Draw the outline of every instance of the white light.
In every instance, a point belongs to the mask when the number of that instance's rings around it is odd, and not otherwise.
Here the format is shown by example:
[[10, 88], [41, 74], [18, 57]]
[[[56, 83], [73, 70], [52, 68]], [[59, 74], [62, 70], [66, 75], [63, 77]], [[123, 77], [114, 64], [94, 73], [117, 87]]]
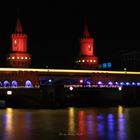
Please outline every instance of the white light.
[[16, 58], [19, 59], [19, 57]]
[[81, 78], [80, 83], [83, 83], [83, 80]]
[[122, 89], [121, 85], [120, 87], [119, 85], [118, 90], [121, 91]]
[[124, 68], [124, 72], [125, 71], [128, 69]]
[[23, 57], [20, 58], [23, 59]]
[[12, 59], [15, 59], [15, 57], [12, 57]]
[[12, 95], [12, 91], [7, 91], [7, 95]]
[[92, 60], [89, 61], [92, 62]]
[[69, 88], [69, 90], [73, 91], [71, 90], [75, 89], [71, 86]]
[[47, 81], [52, 82], [52, 80], [50, 79]]
[[27, 57], [24, 58], [27, 59]]
[[82, 60], [82, 62], [85, 62], [85, 60]]
[[93, 61], [96, 62], [96, 60]]

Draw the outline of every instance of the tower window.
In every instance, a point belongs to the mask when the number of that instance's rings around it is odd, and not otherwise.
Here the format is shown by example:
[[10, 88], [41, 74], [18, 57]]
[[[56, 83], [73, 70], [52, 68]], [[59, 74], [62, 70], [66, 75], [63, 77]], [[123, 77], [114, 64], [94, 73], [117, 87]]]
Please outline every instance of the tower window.
[[91, 51], [91, 47], [92, 46], [88, 45], [88, 50]]
[[14, 40], [14, 46], [18, 45], [17, 44], [17, 40]]

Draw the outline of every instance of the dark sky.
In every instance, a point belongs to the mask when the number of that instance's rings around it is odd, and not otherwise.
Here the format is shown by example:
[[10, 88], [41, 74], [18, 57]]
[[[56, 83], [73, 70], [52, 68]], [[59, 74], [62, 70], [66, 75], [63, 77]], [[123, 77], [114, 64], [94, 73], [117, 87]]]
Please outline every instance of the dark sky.
[[[58, 2], [52, 1], [54, 2], [46, 2], [46, 4], [41, 2], [25, 3], [24, 4], [20, 3], [13, 6], [5, 6], [1, 5], [0, 10], [0, 62], [3, 66], [6, 62], [6, 55], [9, 53], [11, 45], [10, 38], [12, 32], [14, 32], [17, 18], [17, 15], [20, 17], [23, 27], [24, 32], [28, 35], [28, 52], [32, 54], [32, 67], [44, 67], [47, 65], [51, 68], [71, 68], [75, 59], [78, 55], [79, 44], [79, 40], [82, 35], [85, 18], [89, 29], [90, 34], [95, 40], [95, 54], [101, 59], [105, 59], [109, 58], [113, 55], [117, 55], [122, 50], [140, 50], [140, 28], [139, 15], [140, 11], [137, 3], [127, 2], [124, 3], [120, 2], [113, 3], [107, 2], [94, 3], [84, 2], [62, 2], [58, 1]], [[19, 8], [19, 15], [17, 12], [17, 8]]]

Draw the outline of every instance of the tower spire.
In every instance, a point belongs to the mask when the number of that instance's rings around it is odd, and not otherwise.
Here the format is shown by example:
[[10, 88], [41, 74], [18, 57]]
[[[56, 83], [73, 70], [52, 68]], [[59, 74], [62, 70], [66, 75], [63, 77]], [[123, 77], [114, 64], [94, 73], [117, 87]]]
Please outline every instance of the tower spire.
[[84, 29], [84, 35], [83, 33], [84, 38], [90, 38], [90, 35], [88, 29], [87, 24], [85, 24]]
[[16, 30], [15, 29], [16, 33], [22, 33], [22, 28], [21, 23], [19, 18], [17, 19]]

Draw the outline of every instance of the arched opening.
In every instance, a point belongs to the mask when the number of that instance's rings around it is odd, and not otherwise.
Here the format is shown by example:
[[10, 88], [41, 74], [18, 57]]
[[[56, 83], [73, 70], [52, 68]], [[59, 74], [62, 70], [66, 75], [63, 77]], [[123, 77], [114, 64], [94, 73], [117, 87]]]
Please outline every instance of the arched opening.
[[25, 87], [28, 88], [29, 88], [33, 87], [32, 82], [29, 80], [28, 79], [25, 83]]
[[13, 88], [17, 88], [18, 86], [18, 85], [17, 81], [13, 80], [12, 82], [12, 86]]
[[8, 81], [4, 81], [4, 87], [6, 88], [10, 87], [10, 82]]

